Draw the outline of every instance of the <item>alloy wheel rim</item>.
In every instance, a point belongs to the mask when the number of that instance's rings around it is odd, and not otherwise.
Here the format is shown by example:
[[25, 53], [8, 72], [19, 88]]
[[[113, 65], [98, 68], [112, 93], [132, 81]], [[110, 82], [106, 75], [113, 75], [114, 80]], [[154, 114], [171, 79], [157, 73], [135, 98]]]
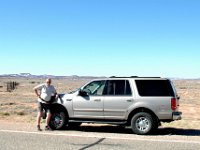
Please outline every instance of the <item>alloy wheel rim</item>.
[[150, 124], [148, 119], [144, 117], [141, 117], [137, 119], [136, 122], [136, 128], [141, 131], [144, 132], [148, 131]]
[[60, 114], [55, 114], [54, 118], [53, 119], [53, 123], [55, 127], [59, 127], [62, 123], [63, 122], [62, 118]]

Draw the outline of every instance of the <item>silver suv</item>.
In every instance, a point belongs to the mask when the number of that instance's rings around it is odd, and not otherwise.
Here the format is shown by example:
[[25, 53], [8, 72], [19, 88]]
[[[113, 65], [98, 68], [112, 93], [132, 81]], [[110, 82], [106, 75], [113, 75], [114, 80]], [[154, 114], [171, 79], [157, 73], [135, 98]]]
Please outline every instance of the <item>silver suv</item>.
[[61, 94], [59, 99], [54, 105], [54, 112], [52, 118], [50, 122], [51, 127], [55, 129], [60, 129], [66, 125], [70, 125], [77, 126], [84, 122], [89, 123], [105, 123], [123, 125], [127, 126], [131, 126], [134, 133], [139, 134], [148, 134], [152, 131], [158, 128], [161, 122], [169, 122], [181, 119], [181, 112], [178, 111], [179, 105], [179, 98], [176, 93], [175, 89], [172, 83], [169, 79], [156, 77], [138, 77], [135, 76], [131, 77], [112, 77], [103, 79], [99, 79], [93, 80], [80, 88], [70, 93], [65, 94]]

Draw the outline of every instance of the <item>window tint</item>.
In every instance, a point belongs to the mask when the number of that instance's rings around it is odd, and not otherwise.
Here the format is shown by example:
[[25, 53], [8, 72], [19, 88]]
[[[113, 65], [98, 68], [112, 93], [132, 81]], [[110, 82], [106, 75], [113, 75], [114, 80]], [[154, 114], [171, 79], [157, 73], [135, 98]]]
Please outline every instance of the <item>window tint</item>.
[[174, 96], [174, 93], [171, 85], [169, 81], [170, 80], [135, 80], [138, 91], [140, 96]]
[[83, 90], [86, 90], [90, 92], [87, 94], [92, 95], [102, 95], [103, 93], [103, 92], [105, 85], [105, 81], [94, 81], [90, 83], [83, 88]]
[[104, 91], [104, 95], [131, 95], [131, 90], [129, 82], [126, 80], [110, 80], [106, 82], [106, 86]]

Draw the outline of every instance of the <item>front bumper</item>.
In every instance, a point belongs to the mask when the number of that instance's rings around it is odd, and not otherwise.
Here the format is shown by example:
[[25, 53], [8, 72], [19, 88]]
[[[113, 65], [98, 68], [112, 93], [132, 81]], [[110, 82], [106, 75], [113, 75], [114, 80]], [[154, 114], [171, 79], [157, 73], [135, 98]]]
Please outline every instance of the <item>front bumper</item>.
[[182, 116], [181, 118], [182, 112], [173, 112], [172, 115], [173, 120], [181, 120]]

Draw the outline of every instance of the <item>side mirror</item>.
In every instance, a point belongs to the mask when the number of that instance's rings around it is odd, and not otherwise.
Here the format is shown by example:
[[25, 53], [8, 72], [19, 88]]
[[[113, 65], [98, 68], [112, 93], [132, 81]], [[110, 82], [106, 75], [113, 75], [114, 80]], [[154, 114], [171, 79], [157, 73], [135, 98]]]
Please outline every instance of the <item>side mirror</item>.
[[80, 96], [88, 96], [89, 94], [88, 95], [89, 91], [87, 89], [85, 90], [80, 90], [79, 93]]

